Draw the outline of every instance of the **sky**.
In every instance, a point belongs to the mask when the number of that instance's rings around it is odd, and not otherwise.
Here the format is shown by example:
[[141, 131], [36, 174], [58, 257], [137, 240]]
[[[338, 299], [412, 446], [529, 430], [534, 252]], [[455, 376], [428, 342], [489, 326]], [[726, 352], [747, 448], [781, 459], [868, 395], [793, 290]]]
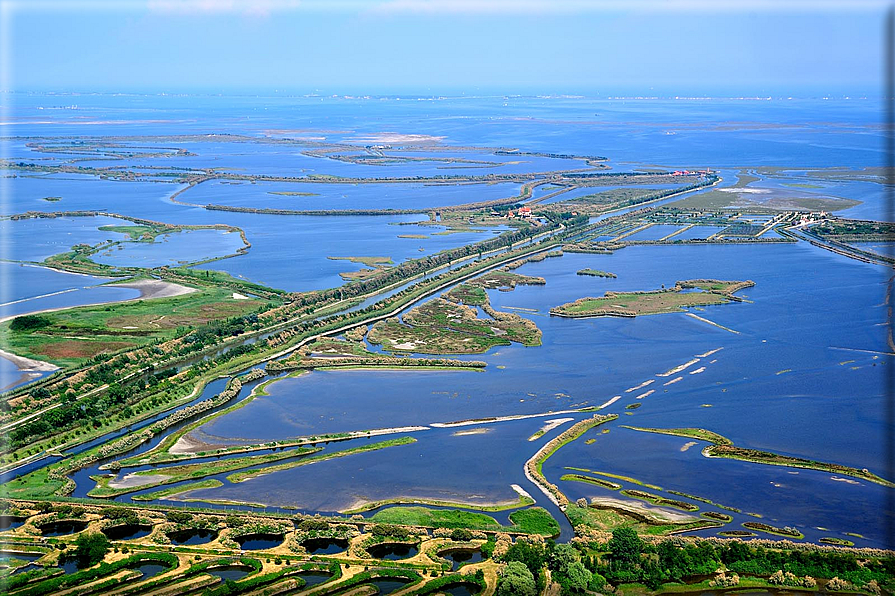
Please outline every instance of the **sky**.
[[875, 94], [880, 89], [886, 2], [867, 0], [471, 0], [0, 0], [0, 89], [20, 91], [220, 92], [377, 93], [399, 92], [438, 93], [558, 93], [710, 95], [818, 94], [845, 95]]

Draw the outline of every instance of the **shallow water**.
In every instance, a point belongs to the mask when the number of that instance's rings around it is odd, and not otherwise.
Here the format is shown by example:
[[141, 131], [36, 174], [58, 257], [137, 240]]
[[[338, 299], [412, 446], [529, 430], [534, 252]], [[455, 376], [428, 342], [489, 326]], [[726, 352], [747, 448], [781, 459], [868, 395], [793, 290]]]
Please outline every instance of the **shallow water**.
[[[524, 266], [518, 273], [545, 276], [548, 285], [489, 293], [494, 307], [531, 317], [543, 331], [543, 345], [534, 349], [514, 345], [463, 358], [487, 360], [486, 372], [322, 371], [272, 384], [269, 395], [202, 428], [204, 432], [234, 443], [482, 417], [549, 412], [618, 400], [603, 411], [621, 414], [608, 435], [593, 431], [549, 459], [544, 472], [573, 497], [614, 493], [590, 485], [558, 481], [566, 465], [606, 470], [761, 513], [770, 524], [798, 526], [810, 540], [854, 530], [868, 537], [860, 545], [882, 545], [881, 487], [832, 479], [822, 473], [702, 458], [699, 445], [681, 451], [687, 440], [628, 431], [619, 425], [708, 428], [739, 445], [881, 471], [885, 367], [894, 365], [884, 335], [886, 270], [802, 244], [766, 246], [630, 246], [611, 255], [570, 255]], [[510, 146], [532, 151], [606, 155], [617, 171], [653, 165], [720, 168], [724, 186], [734, 184], [739, 167], [866, 167], [883, 163], [877, 101], [622, 100], [532, 97], [437, 99], [416, 102], [338, 98], [113, 97], [79, 96], [78, 103], [105, 117], [77, 128], [78, 134], [147, 134], [141, 119], [153, 119], [152, 134], [205, 134], [209, 126], [239, 134], [268, 135], [301, 109], [308, 128], [327, 129], [327, 141], [344, 142], [391, 130], [444, 137], [445, 145]], [[308, 290], [341, 285], [339, 274], [362, 266], [327, 256], [390, 256], [395, 263], [489, 237], [493, 232], [435, 235], [440, 228], [414, 224], [426, 216], [307, 217], [218, 212], [174, 204], [167, 197], [183, 186], [161, 182], [118, 182], [70, 174], [7, 178], [11, 199], [3, 204], [4, 213], [93, 209], [179, 224], [225, 223], [243, 228], [253, 246], [248, 254], [204, 266], [288, 290]], [[482, 503], [516, 498], [509, 484], [518, 482], [544, 506], [546, 500], [522, 475], [522, 465], [550, 436], [527, 442], [548, 418], [416, 432], [417, 443], [296, 468], [198, 494], [300, 506], [329, 512], [365, 498], [426, 497]], [[434, 161], [380, 165], [355, 164], [304, 155], [300, 146], [215, 141], [179, 143], [196, 155], [165, 157], [165, 166], [230, 168], [275, 175], [389, 176], [532, 171], [582, 166], [580, 161], [473, 151], [462, 157], [500, 162], [500, 167], [444, 168], [451, 151], [433, 153]], [[691, 313], [728, 329], [680, 313], [624, 319], [564, 319], [548, 316], [550, 307], [604, 291], [653, 290], [685, 278], [753, 279], [757, 285], [740, 293], [748, 302], [691, 309]], [[205, 183], [182, 194], [186, 201], [271, 204], [434, 205], [463, 200], [469, 190], [490, 198], [518, 185], [439, 187], [363, 185], [342, 189], [324, 184], [318, 197], [283, 197], [266, 193], [280, 185]], [[0, 303], [32, 298], [6, 307], [11, 314], [136, 295], [120, 288], [85, 288], [96, 281], [1, 263]], [[17, 242], [0, 257], [38, 260], [78, 243], [122, 237], [95, 229], [109, 217], [4, 222]], [[823, 186], [809, 191], [865, 201], [840, 213], [849, 217], [881, 217], [884, 188], [875, 182], [805, 180], [799, 172], [762, 180], [768, 189], [799, 181]], [[79, 114], [64, 112], [45, 125], [39, 109], [59, 100], [34, 94], [19, 97], [17, 135], [70, 134]], [[170, 242], [128, 247], [107, 257], [160, 263], [183, 259]], [[66, 156], [36, 153], [16, 140], [10, 144], [11, 159], [61, 161]], [[676, 376], [656, 375], [719, 347], [724, 347]], [[585, 278], [574, 274], [585, 267], [615, 272], [619, 279]], [[703, 238], [721, 229], [697, 226], [671, 239]], [[136, 155], [114, 165], [157, 165], [159, 160]], [[266, 105], [263, 119], [240, 118], [261, 101]], [[560, 194], [557, 201], [607, 189], [597, 187]], [[218, 254], [214, 242], [191, 253]], [[45, 298], [35, 296], [74, 288], [78, 290]], [[752, 518], [739, 515], [728, 530]], [[536, 199], [556, 189], [536, 188]], [[422, 233], [427, 239], [397, 238]]]
[[139, 267], [150, 268], [166, 266], [174, 266], [232, 255], [245, 246], [238, 233], [221, 230], [186, 230], [177, 233], [161, 235], [153, 242], [127, 242], [100, 252], [92, 258], [95, 262], [116, 267]]
[[[381, 184], [371, 183], [363, 184], [264, 182], [257, 183], [225, 181], [211, 181], [196, 186], [178, 197], [178, 201], [202, 205], [209, 204], [244, 207], [257, 209], [315, 210], [392, 209], [420, 209], [508, 198], [518, 195], [521, 185], [516, 183], [474, 184], [405, 184], [397, 183]], [[277, 193], [304, 193], [295, 195]], [[384, 171], [383, 175], [394, 175]]]
[[[885, 469], [879, 446], [883, 430], [875, 417], [886, 396], [879, 367], [892, 365], [885, 355], [885, 339], [873, 324], [884, 319], [882, 269], [809, 247], [789, 245], [760, 246], [632, 246], [612, 255], [571, 254], [522, 267], [518, 273], [545, 276], [548, 285], [489, 293], [496, 308], [518, 307], [543, 329], [542, 347], [498, 347], [481, 357], [490, 363], [486, 372], [320, 371], [269, 386], [269, 395], [202, 428], [211, 435], [252, 442], [301, 435], [431, 423], [491, 416], [548, 412], [603, 403], [618, 394], [622, 397], [604, 411], [623, 414], [619, 423], [661, 427], [704, 427], [728, 437], [737, 445], [878, 470]], [[451, 500], [513, 498], [508, 484], [519, 483], [538, 496], [521, 474], [522, 464], [539, 446], [524, 440], [542, 426], [544, 418], [486, 425], [484, 434], [454, 435], [476, 426], [416, 432], [417, 443], [268, 475], [237, 486], [197, 493], [235, 498], [262, 495], [267, 502], [331, 511], [352, 505], [352, 494], [377, 499], [396, 495]], [[694, 483], [676, 489], [700, 495], [699, 479], [728, 469], [732, 478], [712, 491], [718, 502], [730, 501], [745, 486], [771, 486], [750, 498], [763, 514], [783, 525], [818, 525], [846, 532], [865, 525], [866, 515], [880, 505], [881, 492], [874, 484], [857, 490], [815, 472], [799, 471], [800, 482], [783, 492], [770, 485], [770, 478], [790, 477], [788, 469], [701, 458], [697, 448], [679, 456], [684, 440], [674, 440], [674, 460], [648, 466], [636, 445], [652, 443], [654, 436], [614, 429], [610, 440], [632, 436], [605, 461], [649, 482], [652, 469], [664, 478], [675, 474]], [[693, 313], [738, 332], [732, 333], [683, 314], [573, 320], [544, 316], [551, 306], [608, 290], [648, 290], [689, 278], [754, 279], [756, 286], [738, 293], [750, 302], [691, 309]], [[617, 272], [619, 279], [584, 278], [574, 273], [585, 266]], [[676, 376], [656, 376], [716, 348], [722, 348]], [[593, 460], [574, 444], [559, 461]], [[833, 314], [829, 306], [834, 295], [853, 307]], [[816, 505], [803, 516], [791, 505], [809, 499]], [[639, 402], [644, 406], [629, 416], [623, 406]], [[333, 488], [324, 496], [311, 489], [322, 484]], [[379, 480], [385, 469], [391, 481], [386, 487]], [[345, 477], [352, 477], [351, 487], [339, 487]], [[867, 530], [868, 541], [882, 539]], [[839, 431], [845, 423], [855, 434]]]

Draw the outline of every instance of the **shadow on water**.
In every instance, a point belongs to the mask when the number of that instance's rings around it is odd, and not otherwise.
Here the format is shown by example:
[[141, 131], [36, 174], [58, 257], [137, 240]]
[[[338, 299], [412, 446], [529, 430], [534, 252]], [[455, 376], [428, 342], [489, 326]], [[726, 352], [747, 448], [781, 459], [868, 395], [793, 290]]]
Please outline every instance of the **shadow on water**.
[[242, 549], [247, 550], [259, 550], [273, 548], [277, 547], [284, 541], [284, 534], [248, 534], [235, 539]]
[[393, 560], [406, 559], [414, 556], [419, 552], [417, 547], [409, 544], [395, 543], [385, 543], [369, 547], [367, 550], [371, 556], [378, 559]]
[[330, 573], [315, 571], [300, 572], [298, 576], [304, 580], [305, 584], [305, 589], [328, 581], [333, 577]]
[[207, 570], [206, 573], [213, 576], [220, 578], [221, 581], [237, 581], [247, 576], [252, 570], [250, 567], [229, 566]]
[[42, 535], [50, 537], [61, 536], [76, 533], [82, 531], [87, 527], [88, 523], [84, 521], [65, 520], [40, 525], [39, 529]]
[[452, 565], [452, 570], [456, 570], [462, 565], [470, 563], [476, 563], [483, 560], [483, 555], [479, 549], [449, 549], [451, 550], [442, 551], [437, 554], [442, 557], [450, 561]]
[[362, 583], [362, 585], [371, 585], [376, 587], [380, 596], [384, 596], [402, 588], [412, 581], [410, 579], [400, 578], [384, 578]]
[[472, 596], [478, 593], [482, 589], [476, 584], [463, 582], [463, 583], [448, 584], [440, 589], [440, 592], [454, 596]]
[[148, 535], [152, 532], [152, 526], [148, 525], [128, 524], [103, 529], [102, 532], [111, 540], [130, 540], [144, 537]]
[[164, 565], [152, 563], [148, 563], [134, 568], [142, 574], [141, 580], [150, 578], [163, 572], [169, 568]]
[[188, 529], [166, 533], [173, 544], [180, 545], [193, 545], [206, 543], [214, 540], [217, 536], [217, 532], [213, 530], [201, 529]]
[[28, 517], [20, 516], [16, 516], [2, 515], [0, 518], [0, 530], [6, 530], [16, 528], [24, 524]]
[[320, 538], [306, 540], [301, 543], [308, 553], [313, 555], [326, 554], [332, 554], [344, 551], [348, 548], [348, 541], [340, 539]]

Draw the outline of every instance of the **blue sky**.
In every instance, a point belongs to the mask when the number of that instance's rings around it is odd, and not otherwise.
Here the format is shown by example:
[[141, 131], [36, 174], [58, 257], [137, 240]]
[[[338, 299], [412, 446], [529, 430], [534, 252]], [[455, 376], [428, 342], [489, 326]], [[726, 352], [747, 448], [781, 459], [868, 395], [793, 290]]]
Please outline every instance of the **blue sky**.
[[857, 94], [877, 92], [881, 73], [884, 3], [875, 1], [773, 0], [359, 0], [132, 0], [105, 1], [1, 0], [4, 86], [15, 90], [194, 91], [279, 91], [341, 93], [492, 91], [496, 92], [722, 94]]

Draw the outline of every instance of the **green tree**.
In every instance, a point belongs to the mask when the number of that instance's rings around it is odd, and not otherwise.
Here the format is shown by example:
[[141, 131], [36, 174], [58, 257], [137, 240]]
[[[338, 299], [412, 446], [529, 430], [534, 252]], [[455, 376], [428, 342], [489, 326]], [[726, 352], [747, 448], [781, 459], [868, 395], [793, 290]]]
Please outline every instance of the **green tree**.
[[565, 567], [564, 573], [566, 580], [563, 585], [565, 589], [575, 592], [582, 592], [586, 590], [592, 578], [592, 574], [584, 566], [580, 561], [575, 561]]
[[511, 561], [501, 575], [497, 589], [497, 596], [536, 596], [537, 592], [536, 583], [533, 575], [529, 569], [522, 563], [517, 561]]
[[572, 563], [578, 560], [577, 553], [574, 547], [569, 544], [557, 544], [550, 557], [549, 564], [551, 570], [558, 571], [563, 571]]
[[627, 527], [613, 529], [613, 536], [607, 545], [610, 552], [610, 558], [614, 561], [631, 564], [639, 562], [640, 556], [643, 551], [643, 544], [635, 530]]
[[104, 534], [100, 533], [92, 533], [88, 534], [82, 534], [76, 539], [75, 544], [76, 547], [73, 556], [78, 562], [79, 567], [88, 567], [100, 562], [110, 550], [110, 542]]

